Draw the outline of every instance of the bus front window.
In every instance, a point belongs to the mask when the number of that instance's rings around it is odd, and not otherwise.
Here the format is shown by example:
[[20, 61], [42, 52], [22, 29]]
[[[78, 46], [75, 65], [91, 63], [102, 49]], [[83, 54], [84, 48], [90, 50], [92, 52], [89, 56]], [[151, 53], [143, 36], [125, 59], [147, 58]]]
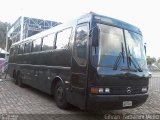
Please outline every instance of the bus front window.
[[[96, 46], [96, 50], [92, 50], [97, 52], [93, 55], [93, 60], [95, 65], [99, 67], [109, 67], [114, 69], [115, 70], [118, 68], [128, 68], [127, 64], [131, 65], [129, 67], [136, 70], [141, 69], [147, 69], [147, 67], [144, 50], [142, 38], [142, 36], [136, 33], [128, 31], [129, 30], [124, 30], [124, 32], [123, 33], [123, 29], [116, 27], [103, 24], [97, 24], [99, 29], [99, 43], [97, 48]], [[129, 63], [127, 63], [127, 57], [130, 58], [131, 62]], [[116, 65], [117, 63], [115, 62], [119, 62], [118, 65]], [[121, 59], [118, 61], [116, 60]], [[126, 40], [126, 45], [125, 43]], [[125, 36], [125, 40], [124, 38]], [[127, 53], [126, 51], [127, 49]]]
[[[127, 47], [127, 51], [128, 51], [132, 58], [131, 59], [133, 58], [133, 62], [134, 62], [140, 66], [140, 68], [145, 69], [147, 69], [147, 65], [146, 61], [145, 52], [143, 44], [142, 36], [136, 33], [126, 30], [125, 29], [125, 34]], [[134, 69], [134, 65], [132, 64], [131, 64], [131, 68], [133, 67]]]
[[[97, 61], [97, 66], [102, 67], [113, 67], [117, 58], [122, 51], [122, 45], [123, 47], [125, 46], [124, 41], [123, 30], [119, 28], [103, 24], [98, 24], [99, 30], [100, 30], [99, 37], [99, 44], [98, 48], [97, 55], [94, 56], [97, 56], [96, 63]], [[122, 62], [121, 60], [120, 65], [119, 67], [126, 67], [126, 59], [125, 61]], [[124, 57], [126, 57], [125, 52], [126, 54], [125, 49], [123, 49]]]

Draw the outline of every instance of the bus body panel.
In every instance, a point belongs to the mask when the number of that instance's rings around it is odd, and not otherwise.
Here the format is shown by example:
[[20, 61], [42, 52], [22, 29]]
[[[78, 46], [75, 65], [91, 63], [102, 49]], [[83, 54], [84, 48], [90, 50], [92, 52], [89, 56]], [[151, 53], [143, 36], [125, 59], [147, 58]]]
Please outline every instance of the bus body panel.
[[[79, 107], [79, 108], [84, 109], [86, 108], [86, 101], [87, 97], [86, 93], [87, 91], [87, 87], [88, 65], [88, 61], [87, 61], [89, 57], [88, 53], [89, 51], [88, 46], [89, 48], [89, 23], [87, 22], [86, 22], [76, 25], [75, 31], [75, 35], [73, 35], [72, 55], [71, 71], [70, 88], [67, 95], [71, 97], [68, 97], [71, 104], [72, 104]], [[86, 37], [86, 45], [84, 46], [79, 43], [77, 44], [80, 44], [76, 46], [76, 44], [77, 38], [76, 38], [78, 30], [82, 28], [83, 31], [83, 27], [87, 28], [87, 31], [86, 31], [88, 35]], [[85, 57], [85, 65], [80, 65], [84, 62], [79, 62], [81, 61], [80, 57], [82, 57], [83, 59], [84, 56], [78, 56], [78, 51], [81, 52], [82, 50], [83, 49], [84, 49], [83, 54], [87, 55]], [[82, 18], [81, 20], [83, 20]], [[74, 100], [73, 98], [74, 96]]]
[[[124, 109], [133, 108], [137, 107], [141, 105], [147, 100], [148, 96], [148, 94], [143, 94], [127, 95], [96, 95], [90, 94], [88, 98], [88, 102], [87, 107], [88, 110], [92, 110], [96, 108], [97, 110], [102, 109], [107, 110], [111, 110]], [[132, 101], [132, 106], [128, 106], [124, 107], [123, 104], [123, 102], [127, 101]]]
[[[71, 73], [70, 71], [71, 71], [70, 67], [69, 67], [71, 63], [71, 55], [68, 49], [66, 52], [58, 51], [51, 51], [47, 53], [47, 51], [44, 55], [44, 53], [37, 53], [31, 54], [28, 58], [28, 55], [21, 55], [17, 56], [17, 59], [20, 61], [15, 64], [10, 64], [10, 69], [11, 67], [13, 72], [13, 67], [16, 71], [20, 71], [23, 75], [23, 81], [24, 83], [48, 93], [51, 94], [51, 86], [53, 81], [56, 76], [60, 76], [64, 81], [69, 81], [70, 79], [69, 77]], [[67, 61], [68, 62], [63, 62], [63, 60]], [[63, 56], [66, 56], [64, 60]], [[27, 63], [25, 61], [31, 61]], [[60, 56], [56, 54], [61, 54]]]

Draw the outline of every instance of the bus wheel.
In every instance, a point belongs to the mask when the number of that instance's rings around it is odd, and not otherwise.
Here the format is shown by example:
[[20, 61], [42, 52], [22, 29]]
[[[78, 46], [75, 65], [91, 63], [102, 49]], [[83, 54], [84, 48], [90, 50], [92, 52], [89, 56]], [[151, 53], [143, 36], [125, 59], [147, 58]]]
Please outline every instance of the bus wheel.
[[63, 109], [67, 109], [68, 108], [68, 104], [66, 98], [66, 94], [64, 86], [61, 82], [59, 82], [56, 84], [55, 91], [55, 95], [54, 93], [55, 97], [55, 100], [58, 107]]
[[17, 78], [14, 78], [14, 82], [17, 86], [18, 82]]
[[22, 87], [23, 87], [24, 83], [23, 85], [22, 78], [22, 74], [20, 72], [17, 77], [17, 81], [19, 86]]

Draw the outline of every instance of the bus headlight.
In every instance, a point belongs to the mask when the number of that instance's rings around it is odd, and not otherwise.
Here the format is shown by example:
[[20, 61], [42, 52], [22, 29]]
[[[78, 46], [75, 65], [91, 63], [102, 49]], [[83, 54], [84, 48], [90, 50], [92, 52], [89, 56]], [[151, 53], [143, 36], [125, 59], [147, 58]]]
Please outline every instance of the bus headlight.
[[142, 92], [145, 93], [149, 90], [148, 89], [147, 87], [142, 87]]
[[101, 88], [95, 87], [91, 87], [90, 89], [90, 93], [97, 94], [105, 94], [108, 93], [106, 94], [110, 93], [110, 88]]
[[104, 93], [104, 88], [98, 88], [98, 92], [100, 93]]
[[110, 89], [109, 88], [105, 88], [105, 93], [110, 93]]

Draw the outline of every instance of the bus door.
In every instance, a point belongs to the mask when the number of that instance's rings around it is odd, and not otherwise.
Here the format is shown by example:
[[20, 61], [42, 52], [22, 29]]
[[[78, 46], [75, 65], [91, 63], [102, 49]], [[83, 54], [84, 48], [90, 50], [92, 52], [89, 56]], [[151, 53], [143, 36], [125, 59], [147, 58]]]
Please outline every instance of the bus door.
[[70, 100], [73, 105], [77, 106], [82, 109], [86, 108], [85, 107], [86, 94], [87, 82], [87, 67], [88, 53], [88, 49], [89, 29], [89, 24], [84, 23], [86, 24], [77, 25], [74, 40], [73, 49], [72, 56], [73, 54], [72, 61], [72, 68], [71, 85], [71, 97], [72, 99]]

